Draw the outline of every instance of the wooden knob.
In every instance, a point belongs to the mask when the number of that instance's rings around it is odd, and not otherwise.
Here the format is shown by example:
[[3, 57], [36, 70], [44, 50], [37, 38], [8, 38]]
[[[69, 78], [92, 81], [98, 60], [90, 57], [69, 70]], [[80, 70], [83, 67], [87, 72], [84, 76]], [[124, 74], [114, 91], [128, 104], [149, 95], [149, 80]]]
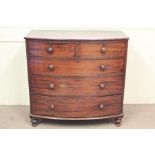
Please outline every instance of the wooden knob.
[[54, 67], [51, 63], [48, 67], [48, 68], [50, 71], [54, 70]]
[[105, 54], [107, 50], [104, 46], [101, 50], [101, 53]]
[[100, 67], [100, 68], [102, 71], [105, 70], [105, 65], [101, 64]]
[[104, 109], [104, 105], [102, 104], [100, 104], [99, 107], [100, 109]]
[[105, 87], [104, 83], [100, 83], [100, 85], [99, 85], [101, 89], [105, 88]]
[[51, 104], [50, 107], [52, 110], [56, 107], [55, 106], [54, 104]]
[[55, 86], [52, 82], [49, 86], [50, 89], [54, 89], [55, 87]]
[[50, 47], [47, 49], [48, 53], [51, 53], [49, 54], [53, 53], [53, 49], [54, 48]]

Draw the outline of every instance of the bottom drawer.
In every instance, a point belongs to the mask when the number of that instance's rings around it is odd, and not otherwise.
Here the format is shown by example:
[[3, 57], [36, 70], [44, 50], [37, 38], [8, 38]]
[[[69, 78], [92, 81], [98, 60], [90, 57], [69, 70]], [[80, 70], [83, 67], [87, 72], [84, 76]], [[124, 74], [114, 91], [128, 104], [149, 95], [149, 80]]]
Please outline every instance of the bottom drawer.
[[90, 117], [105, 116], [116, 115], [122, 113], [122, 99], [121, 95], [117, 95], [102, 97], [55, 97], [36, 95], [31, 95], [31, 114], [46, 116], [61, 117], [68, 117], [73, 118]]

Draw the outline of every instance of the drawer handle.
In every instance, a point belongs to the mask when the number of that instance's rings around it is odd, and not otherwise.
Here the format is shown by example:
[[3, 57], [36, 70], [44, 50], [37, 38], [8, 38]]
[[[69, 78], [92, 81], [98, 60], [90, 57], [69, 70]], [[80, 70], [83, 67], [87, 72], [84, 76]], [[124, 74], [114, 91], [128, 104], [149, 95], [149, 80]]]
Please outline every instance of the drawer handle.
[[102, 71], [105, 70], [105, 65], [101, 64], [100, 67], [100, 68]]
[[53, 48], [51, 47], [50, 46], [47, 50], [49, 54], [52, 54], [53, 52]]
[[56, 107], [55, 106], [54, 104], [51, 104], [50, 107], [52, 110]]
[[104, 89], [105, 88], [105, 84], [104, 83], [100, 83], [99, 85], [101, 89]]
[[55, 86], [52, 82], [49, 86], [50, 89], [54, 89], [55, 87]]
[[102, 104], [100, 104], [99, 107], [101, 110], [104, 109], [104, 105]]
[[54, 70], [54, 67], [51, 63], [48, 67], [48, 68], [50, 71]]
[[103, 47], [101, 50], [101, 53], [105, 54], [107, 50], [107, 49]]
[[104, 54], [105, 54], [107, 50], [104, 46], [101, 50], [101, 53]]

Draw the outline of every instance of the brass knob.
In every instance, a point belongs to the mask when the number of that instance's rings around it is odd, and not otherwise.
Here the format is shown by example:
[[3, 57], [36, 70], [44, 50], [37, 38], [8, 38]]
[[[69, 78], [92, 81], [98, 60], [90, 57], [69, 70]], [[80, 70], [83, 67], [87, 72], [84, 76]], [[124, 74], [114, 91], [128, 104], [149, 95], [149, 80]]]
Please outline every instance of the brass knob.
[[100, 104], [99, 107], [100, 109], [104, 109], [104, 105], [102, 104]]
[[48, 53], [51, 53], [49, 54], [53, 53], [53, 49], [54, 48], [50, 47], [47, 49]]
[[100, 67], [100, 68], [102, 71], [105, 70], [105, 65], [101, 64]]
[[104, 46], [101, 50], [101, 53], [105, 54], [107, 50]]
[[105, 84], [104, 83], [100, 83], [99, 85], [101, 89], [105, 88]]
[[54, 70], [54, 67], [51, 63], [48, 67], [48, 68], [50, 71]]
[[50, 89], [54, 89], [55, 87], [55, 86], [52, 82], [49, 86]]
[[52, 110], [56, 107], [55, 106], [54, 104], [51, 104], [50, 107]]

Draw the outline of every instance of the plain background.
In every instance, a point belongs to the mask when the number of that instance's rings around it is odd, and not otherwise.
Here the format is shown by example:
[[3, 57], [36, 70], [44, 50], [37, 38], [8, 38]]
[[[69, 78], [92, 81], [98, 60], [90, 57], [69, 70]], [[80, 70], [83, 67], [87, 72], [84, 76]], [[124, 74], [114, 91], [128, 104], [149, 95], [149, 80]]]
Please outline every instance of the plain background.
[[[155, 73], [154, 68], [155, 64], [154, 59], [155, 55], [154, 50], [155, 35], [154, 31], [155, 25], [155, 20], [154, 0], [76, 0], [21, 0], [0, 0], [0, 63], [0, 83], [1, 87], [0, 92], [0, 104], [28, 104], [29, 100], [28, 99], [26, 65], [23, 37], [30, 29], [50, 29], [65, 28], [69, 29], [73, 28], [88, 29], [86, 28], [95, 29], [106, 29], [108, 28], [124, 30], [130, 37], [129, 53], [127, 70], [127, 77], [125, 99], [125, 103], [155, 103], [154, 92], [154, 81]], [[0, 131], [0, 154], [13, 154], [20, 155], [35, 154], [39, 155], [46, 154], [65, 154], [69, 155], [84, 154], [96, 155], [107, 154], [117, 154], [121, 155], [128, 154], [145, 154], [154, 155], [155, 134], [153, 130], [120, 131], [102, 130], [66, 130], [68, 131], [60, 130], [43, 130], [45, 131], [35, 130]]]

